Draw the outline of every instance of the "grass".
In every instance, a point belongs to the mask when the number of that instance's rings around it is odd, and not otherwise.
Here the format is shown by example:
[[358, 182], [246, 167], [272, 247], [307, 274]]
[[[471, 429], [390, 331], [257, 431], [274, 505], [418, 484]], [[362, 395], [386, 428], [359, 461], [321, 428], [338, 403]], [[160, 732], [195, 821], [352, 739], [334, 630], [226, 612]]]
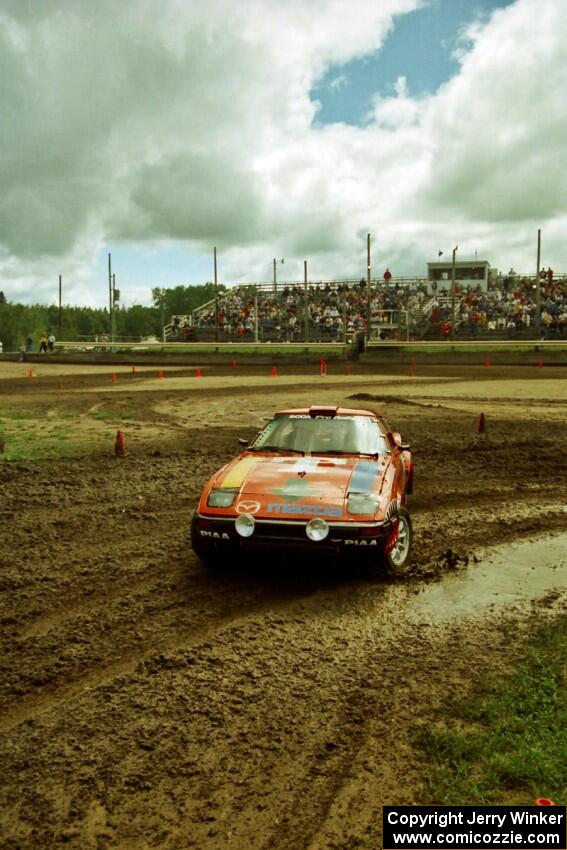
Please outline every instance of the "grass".
[[[133, 411], [104, 409], [95, 411], [80, 423], [81, 418], [78, 412], [64, 409], [48, 412], [44, 410], [30, 410], [0, 409], [0, 446], [0, 461], [23, 461], [52, 460], [76, 457], [92, 451], [94, 445], [100, 445], [102, 441], [111, 440], [115, 434], [115, 428], [125, 423], [138, 422], [140, 417]], [[102, 425], [102, 429], [88, 426], [88, 420], [96, 420]], [[87, 424], [86, 429], [80, 424]]]
[[[45, 413], [39, 413], [32, 410], [19, 410], [5, 409], [0, 411], [0, 437], [4, 447], [0, 458], [6, 461], [39, 460], [72, 457], [79, 455], [79, 447], [74, 438], [74, 434], [69, 419], [76, 418], [76, 415], [68, 411], [62, 416], [58, 414], [56, 418], [50, 420]], [[59, 424], [61, 419], [65, 421], [65, 425]]]
[[1, 458], [7, 461], [39, 460], [75, 457], [80, 453], [80, 447], [72, 438], [72, 434], [64, 429], [54, 429], [46, 433], [28, 430], [4, 434], [5, 447]]
[[37, 412], [26, 410], [21, 410], [5, 409], [0, 411], [0, 425], [3, 420], [17, 421], [22, 420], [36, 420], [40, 417]]
[[139, 415], [132, 411], [125, 411], [119, 410], [115, 411], [105, 410], [99, 410], [89, 414], [90, 418], [109, 424], [118, 424], [128, 421], [130, 422], [139, 420]]
[[542, 627], [533, 638], [517, 671], [507, 682], [488, 683], [483, 693], [466, 700], [455, 700], [447, 704], [444, 728], [428, 728], [420, 740], [430, 760], [430, 773], [426, 780], [424, 804], [528, 804], [540, 796], [550, 797], [558, 804], [565, 805], [567, 801], [567, 617], [562, 617], [553, 624]]

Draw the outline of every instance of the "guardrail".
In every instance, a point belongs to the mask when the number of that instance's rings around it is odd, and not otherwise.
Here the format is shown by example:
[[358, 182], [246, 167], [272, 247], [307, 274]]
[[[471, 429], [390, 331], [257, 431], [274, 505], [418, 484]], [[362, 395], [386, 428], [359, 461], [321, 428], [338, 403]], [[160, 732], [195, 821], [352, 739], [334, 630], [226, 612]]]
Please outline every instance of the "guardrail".
[[168, 351], [172, 352], [201, 347], [212, 348], [234, 348], [234, 346], [260, 347], [283, 346], [286, 350], [320, 346], [325, 348], [334, 347], [338, 349], [344, 348], [344, 342], [334, 340], [306, 342], [302, 341], [294, 342], [286, 342], [282, 340], [275, 340], [256, 342], [252, 340], [218, 342], [207, 340], [201, 341], [170, 343], [139, 343], [80, 342], [72, 341], [55, 343], [55, 349], [61, 352], [66, 350], [83, 352], [98, 351], [108, 352], [127, 351]]
[[[314, 347], [344, 349], [346, 343], [338, 341], [293, 342], [273, 341], [257, 342], [251, 341], [239, 342], [232, 341], [222, 342], [211, 341], [180, 343], [111, 343], [59, 342], [54, 345], [59, 352], [70, 351], [81, 352], [99, 351], [104, 352], [115, 351], [167, 351], [171, 352], [201, 348], [214, 349], [231, 349], [240, 345], [253, 348], [285, 347], [285, 351], [303, 350], [307, 347]], [[494, 346], [548, 348], [567, 348], [567, 340], [505, 339], [457, 340], [453, 341], [441, 340], [367, 340], [367, 347], [443, 347], [448, 348], [457, 347], [484, 348]]]

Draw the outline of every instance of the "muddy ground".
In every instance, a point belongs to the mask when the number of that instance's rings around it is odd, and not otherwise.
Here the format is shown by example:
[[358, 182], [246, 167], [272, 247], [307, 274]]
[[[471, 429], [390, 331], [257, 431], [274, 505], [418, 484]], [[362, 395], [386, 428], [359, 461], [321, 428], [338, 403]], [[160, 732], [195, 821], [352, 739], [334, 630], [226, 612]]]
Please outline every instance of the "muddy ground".
[[[373, 366], [321, 378], [308, 367], [272, 378], [268, 370], [210, 370], [197, 380], [193, 369], [166, 372], [166, 378], [121, 372], [113, 385], [108, 372], [46, 364], [33, 379], [11, 366], [0, 374], [0, 408], [43, 416], [38, 429], [65, 418], [76, 433], [78, 458], [0, 461], [1, 534], [0, 549], [1, 694], [0, 739], [0, 846], [12, 850], [71, 848], [286, 850], [345, 850], [380, 847], [381, 805], [420, 803], [427, 766], [418, 742], [421, 728], [436, 721], [446, 695], [471, 691], [487, 674], [512, 668], [524, 634], [539, 620], [567, 607], [565, 588], [521, 594], [511, 604], [497, 592], [452, 617], [450, 602], [433, 590], [477, 569], [475, 562], [496, 546], [566, 531], [567, 368], [435, 368], [411, 378], [404, 369], [379, 375]], [[208, 572], [196, 559], [187, 540], [188, 522], [206, 478], [236, 452], [238, 436], [248, 437], [274, 408], [317, 402], [376, 408], [412, 445], [416, 467], [415, 493], [410, 505], [416, 535], [411, 565], [404, 576], [372, 582], [355, 563], [332, 564], [272, 559]], [[126, 458], [113, 457], [111, 432], [122, 425], [130, 452]], [[475, 431], [480, 411], [486, 415], [486, 433]]]

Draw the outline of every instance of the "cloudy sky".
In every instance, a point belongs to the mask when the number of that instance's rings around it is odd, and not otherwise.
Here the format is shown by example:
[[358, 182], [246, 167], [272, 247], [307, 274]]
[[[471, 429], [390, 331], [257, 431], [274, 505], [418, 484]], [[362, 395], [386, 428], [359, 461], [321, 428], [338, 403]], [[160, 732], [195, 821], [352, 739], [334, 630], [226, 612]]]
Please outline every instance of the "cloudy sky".
[[424, 274], [427, 261], [458, 244], [460, 256], [478, 256], [501, 269], [534, 270], [538, 227], [543, 231], [543, 263], [567, 272], [567, 15], [566, 0], [239, 0], [0, 0], [0, 287], [11, 301], [54, 302], [61, 273], [66, 303], [106, 304], [108, 251], [125, 303], [149, 303], [151, 288], [212, 280], [214, 245], [219, 251], [219, 280], [229, 283], [272, 279], [272, 258], [278, 257], [278, 279], [302, 279], [305, 258], [312, 280], [365, 275], [367, 231], [372, 234], [372, 270], [380, 277], [387, 265], [396, 275]]

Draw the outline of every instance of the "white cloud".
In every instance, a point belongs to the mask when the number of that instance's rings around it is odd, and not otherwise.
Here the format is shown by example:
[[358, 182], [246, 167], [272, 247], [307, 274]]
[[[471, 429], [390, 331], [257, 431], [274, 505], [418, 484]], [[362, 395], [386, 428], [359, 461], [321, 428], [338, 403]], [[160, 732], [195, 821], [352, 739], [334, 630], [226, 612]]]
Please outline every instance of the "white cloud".
[[340, 91], [344, 89], [348, 84], [348, 80], [346, 74], [338, 74], [329, 81], [328, 86], [330, 90], [336, 91]]
[[413, 99], [401, 77], [394, 98], [376, 98], [370, 120], [363, 127], [313, 126], [317, 105], [309, 99], [310, 90], [329, 68], [377, 51], [399, 15], [415, 9], [422, 0], [312, 0], [245, 0], [240, 4], [219, 0], [199, 4], [168, 0], [157, 15], [154, 0], [67, 0], [56, 5], [0, 0], [0, 109], [3, 117], [0, 141], [0, 273], [10, 297], [37, 301], [51, 291], [51, 279], [61, 267], [74, 282], [74, 299], [87, 301], [85, 290], [99, 246], [126, 240], [154, 245], [163, 240], [181, 240], [201, 253], [215, 243], [223, 253], [224, 280], [266, 267], [266, 257], [286, 256], [286, 274], [295, 268], [300, 279], [305, 256], [316, 276], [361, 274], [365, 264], [362, 233], [373, 232], [377, 263], [399, 273], [420, 271], [439, 248], [458, 242], [462, 251], [487, 256], [495, 265], [531, 268], [536, 227], [544, 228], [545, 256], [556, 268], [567, 262], [562, 231], [567, 183], [562, 140], [566, 133], [567, 23], [562, 0], [520, 0], [470, 28], [461, 44], [459, 73], [432, 97]]
[[475, 27], [471, 34], [472, 47], [461, 60], [461, 73], [445, 87], [431, 104], [426, 129], [436, 145], [424, 197], [445, 209], [459, 212], [469, 219], [493, 223], [498, 228], [520, 222], [552, 220], [564, 210], [567, 185], [562, 139], [567, 129], [567, 112], [563, 95], [567, 82], [567, 20], [562, 2], [553, 0], [543, 3], [532, 0], [520, 0], [514, 6], [496, 13], [484, 28]]
[[422, 117], [427, 100], [420, 100], [409, 96], [407, 88], [407, 80], [405, 76], [399, 76], [394, 86], [395, 96], [389, 97], [375, 96], [373, 103], [373, 107], [370, 113], [366, 116], [366, 120], [375, 122], [380, 127], [393, 130], [414, 125], [418, 123]]

